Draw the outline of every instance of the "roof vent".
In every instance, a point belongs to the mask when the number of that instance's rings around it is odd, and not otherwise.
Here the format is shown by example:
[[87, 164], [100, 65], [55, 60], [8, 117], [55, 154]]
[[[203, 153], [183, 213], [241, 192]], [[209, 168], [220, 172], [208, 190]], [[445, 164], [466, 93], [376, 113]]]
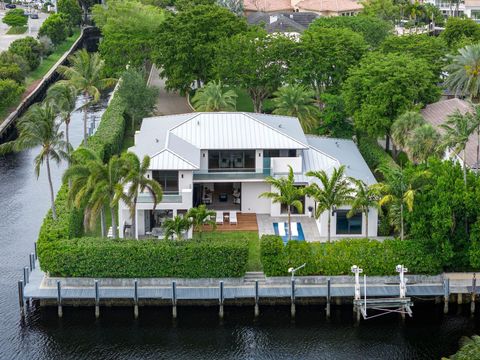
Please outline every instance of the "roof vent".
[[200, 126], [200, 122], [201, 121], [197, 120], [197, 125]]
[[335, 141], [336, 146], [339, 147], [339, 145], [338, 141]]
[[157, 144], [159, 141], [159, 139], [157, 138], [155, 140]]
[[279, 124], [278, 127], [281, 128], [282, 128], [282, 124]]

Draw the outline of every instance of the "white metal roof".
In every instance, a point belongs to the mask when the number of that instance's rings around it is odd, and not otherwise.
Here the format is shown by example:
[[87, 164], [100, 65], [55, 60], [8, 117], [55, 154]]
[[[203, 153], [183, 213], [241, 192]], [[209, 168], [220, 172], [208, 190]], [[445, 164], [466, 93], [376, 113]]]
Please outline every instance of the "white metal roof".
[[167, 170], [195, 170], [199, 168], [199, 167], [186, 160], [169, 150], [170, 149], [165, 149], [151, 158], [150, 169]]

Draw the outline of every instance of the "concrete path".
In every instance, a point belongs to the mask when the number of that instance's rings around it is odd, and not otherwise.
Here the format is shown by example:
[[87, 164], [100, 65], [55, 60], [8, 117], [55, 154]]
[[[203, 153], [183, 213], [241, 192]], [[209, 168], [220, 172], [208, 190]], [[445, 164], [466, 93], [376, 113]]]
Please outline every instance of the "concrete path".
[[157, 68], [153, 66], [148, 80], [148, 84], [156, 87], [160, 89], [159, 95], [157, 101], [155, 115], [166, 115], [188, 113], [192, 112], [192, 110], [188, 104], [186, 98], [182, 96], [175, 92], [167, 92], [165, 88], [165, 80], [160, 78], [159, 72]]

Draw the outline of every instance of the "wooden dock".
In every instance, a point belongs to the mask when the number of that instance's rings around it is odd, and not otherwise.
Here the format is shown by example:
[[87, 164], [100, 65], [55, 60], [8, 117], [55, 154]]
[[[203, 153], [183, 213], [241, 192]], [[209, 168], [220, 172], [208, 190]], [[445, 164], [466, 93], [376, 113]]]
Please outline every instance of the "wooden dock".
[[[258, 231], [258, 225], [257, 221], [256, 214], [246, 213], [237, 213], [237, 224], [230, 224], [228, 219], [224, 220], [224, 224], [220, 224], [216, 225], [215, 231], [223, 232], [234, 231]], [[205, 231], [211, 231], [213, 230], [211, 226], [204, 226]], [[225, 214], [229, 214], [226, 211]]]

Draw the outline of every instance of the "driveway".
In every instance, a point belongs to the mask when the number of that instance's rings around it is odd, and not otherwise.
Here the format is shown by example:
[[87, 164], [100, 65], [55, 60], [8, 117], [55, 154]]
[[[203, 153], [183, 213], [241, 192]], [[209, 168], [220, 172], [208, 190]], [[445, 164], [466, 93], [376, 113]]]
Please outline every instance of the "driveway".
[[[17, 35], [5, 35], [9, 28], [10, 27], [2, 22], [3, 18], [8, 9], [0, 9], [0, 52], [8, 49], [8, 48], [13, 41], [29, 36], [36, 38], [38, 34], [39, 29], [43, 22], [48, 16], [48, 14], [42, 12], [38, 12], [39, 19], [28, 19], [30, 27], [30, 33], [27, 29], [27, 32], [23, 34]], [[18, 6], [16, 8], [22, 8], [26, 10], [25, 8]]]
[[155, 87], [159, 88], [159, 93], [157, 101], [155, 115], [166, 115], [188, 113], [192, 112], [192, 110], [188, 104], [186, 98], [182, 96], [176, 92], [167, 92], [165, 88], [165, 80], [160, 78], [158, 69], [154, 66], [153, 66], [148, 80], [148, 84]]

